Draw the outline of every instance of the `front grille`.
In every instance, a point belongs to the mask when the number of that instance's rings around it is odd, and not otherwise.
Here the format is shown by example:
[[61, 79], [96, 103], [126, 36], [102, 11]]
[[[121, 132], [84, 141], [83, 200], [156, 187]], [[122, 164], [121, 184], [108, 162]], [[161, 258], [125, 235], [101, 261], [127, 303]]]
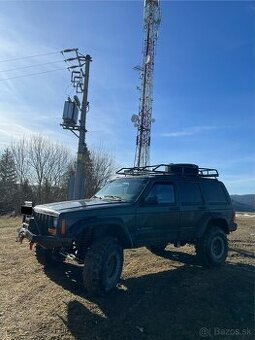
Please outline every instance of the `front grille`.
[[38, 226], [42, 235], [48, 235], [48, 228], [50, 227], [52, 228], [54, 224], [54, 217], [52, 216], [47, 215], [39, 213], [35, 213], [34, 216], [35, 220], [35, 224], [36, 222]]

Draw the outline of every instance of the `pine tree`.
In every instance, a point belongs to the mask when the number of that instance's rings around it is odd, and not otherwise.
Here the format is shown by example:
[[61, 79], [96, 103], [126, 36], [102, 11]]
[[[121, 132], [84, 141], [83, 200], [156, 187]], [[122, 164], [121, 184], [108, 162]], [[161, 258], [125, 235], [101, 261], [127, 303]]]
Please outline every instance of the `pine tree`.
[[85, 143], [84, 150], [84, 162], [85, 160], [84, 166], [85, 184], [85, 198], [89, 198], [94, 194], [93, 189], [93, 165], [91, 157], [91, 154], [86, 144]]
[[13, 157], [11, 152], [7, 147], [3, 152], [3, 153], [0, 159], [0, 214], [4, 214], [10, 212], [14, 209], [15, 204], [14, 200], [15, 198], [15, 194], [17, 190], [15, 165]]

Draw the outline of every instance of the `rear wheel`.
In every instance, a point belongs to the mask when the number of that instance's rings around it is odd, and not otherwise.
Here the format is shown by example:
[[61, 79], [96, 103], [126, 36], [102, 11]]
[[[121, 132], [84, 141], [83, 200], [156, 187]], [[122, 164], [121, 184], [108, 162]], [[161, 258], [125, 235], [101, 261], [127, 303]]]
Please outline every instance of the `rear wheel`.
[[35, 255], [36, 257], [38, 262], [43, 265], [55, 265], [63, 262], [64, 261], [64, 257], [59, 254], [55, 251], [50, 249], [46, 249], [41, 246], [38, 244], [36, 244], [35, 247]]
[[115, 239], [110, 237], [106, 237], [99, 240], [92, 244], [85, 257], [83, 275], [83, 279], [84, 285], [87, 291], [98, 292], [107, 292], [114, 288], [118, 284], [122, 270], [123, 264], [123, 250], [120, 244]]
[[215, 267], [220, 265], [225, 262], [228, 252], [228, 243], [226, 235], [224, 231], [218, 227], [213, 227], [206, 231], [203, 237], [198, 240], [196, 246], [196, 252], [200, 261], [204, 266], [209, 267]]

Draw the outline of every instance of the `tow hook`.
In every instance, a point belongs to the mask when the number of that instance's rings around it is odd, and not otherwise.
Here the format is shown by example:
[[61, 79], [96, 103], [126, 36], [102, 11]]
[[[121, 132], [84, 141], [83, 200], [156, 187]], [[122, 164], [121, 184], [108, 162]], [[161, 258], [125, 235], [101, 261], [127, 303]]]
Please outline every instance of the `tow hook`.
[[24, 237], [23, 233], [20, 231], [20, 227], [17, 231], [18, 231], [18, 235], [16, 239], [16, 242], [20, 242], [20, 244], [22, 244]]

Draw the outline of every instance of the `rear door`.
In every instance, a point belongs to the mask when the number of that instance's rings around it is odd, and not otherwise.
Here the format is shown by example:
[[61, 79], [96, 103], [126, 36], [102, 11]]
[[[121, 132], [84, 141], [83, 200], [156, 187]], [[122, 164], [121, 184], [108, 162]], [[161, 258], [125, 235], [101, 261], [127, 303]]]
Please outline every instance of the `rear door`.
[[186, 241], [192, 238], [197, 227], [201, 224], [206, 212], [206, 206], [202, 195], [200, 186], [198, 181], [186, 180], [182, 180], [178, 182], [178, 194], [180, 202], [180, 230], [179, 239]]
[[227, 191], [223, 183], [217, 180], [213, 179], [205, 179], [201, 181], [201, 184], [206, 201], [208, 206], [208, 210], [212, 213], [219, 214], [229, 222], [233, 219], [233, 210], [231, 200]]
[[162, 243], [169, 242], [176, 239], [179, 222], [179, 207], [176, 200], [175, 187], [174, 182], [158, 181], [151, 185], [143, 196], [137, 208], [136, 227], [136, 240], [138, 245], [160, 244]]

